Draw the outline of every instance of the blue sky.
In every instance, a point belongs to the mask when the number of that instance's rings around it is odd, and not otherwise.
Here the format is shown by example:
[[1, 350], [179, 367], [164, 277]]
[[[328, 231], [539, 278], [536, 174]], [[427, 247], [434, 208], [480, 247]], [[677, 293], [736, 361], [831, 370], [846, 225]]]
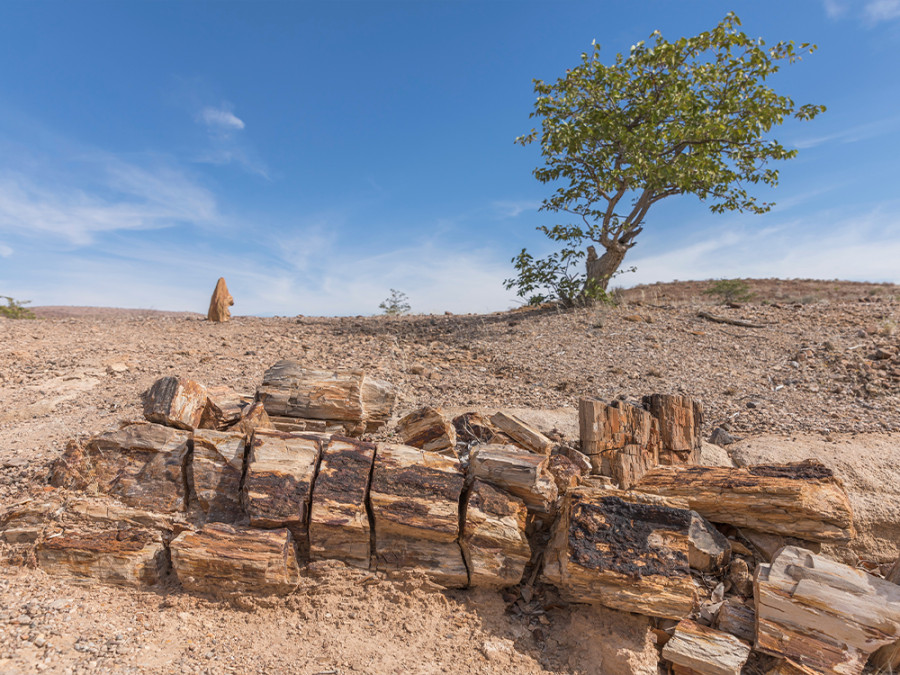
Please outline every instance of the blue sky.
[[97, 305], [204, 311], [217, 278], [224, 275], [236, 300], [235, 314], [321, 315], [372, 314], [393, 287], [407, 293], [416, 312], [504, 310], [517, 302], [501, 281], [513, 273], [509, 259], [524, 246], [541, 255], [551, 246], [534, 228], [559, 219], [536, 210], [548, 190], [530, 175], [540, 161], [538, 148], [514, 145], [515, 137], [532, 129], [533, 78], [556, 79], [596, 40], [609, 58], [658, 29], [670, 40], [711, 28], [733, 9], [750, 35], [818, 43], [819, 51], [779, 73], [772, 85], [799, 103], [824, 103], [829, 110], [810, 123], [786, 123], [774, 135], [801, 155], [781, 168], [781, 185], [766, 197], [779, 205], [767, 215], [713, 215], [692, 196], [673, 198], [653, 207], [640, 241], [625, 260], [638, 271], [616, 279], [622, 286], [659, 280], [754, 276], [834, 278], [900, 282], [900, 74], [896, 46], [900, 41], [900, 0], [807, 0], [743, 2], [530, 2], [519, 0], [387, 2], [65, 2], [0, 3], [0, 293], [42, 304]]

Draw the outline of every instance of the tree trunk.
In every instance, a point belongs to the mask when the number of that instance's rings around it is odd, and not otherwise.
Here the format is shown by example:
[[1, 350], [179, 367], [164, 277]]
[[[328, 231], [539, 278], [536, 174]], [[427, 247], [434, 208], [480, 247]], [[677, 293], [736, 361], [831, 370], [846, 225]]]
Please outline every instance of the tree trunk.
[[627, 251], [627, 247], [615, 242], [611, 247], [607, 248], [603, 255], [598, 257], [594, 246], [589, 246], [586, 264], [586, 280], [585, 291], [590, 283], [596, 288], [606, 291], [611, 279], [622, 263]]

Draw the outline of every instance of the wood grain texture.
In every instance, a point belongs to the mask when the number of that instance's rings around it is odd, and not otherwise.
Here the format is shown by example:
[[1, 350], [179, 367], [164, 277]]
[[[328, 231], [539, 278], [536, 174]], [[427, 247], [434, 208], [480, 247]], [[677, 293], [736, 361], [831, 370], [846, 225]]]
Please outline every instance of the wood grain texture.
[[501, 411], [490, 417], [490, 421], [494, 426], [524, 448], [532, 452], [545, 455], [549, 454], [552, 444], [549, 438], [533, 427], [516, 417]]
[[468, 493], [465, 514], [465, 521], [461, 543], [470, 576], [470, 586], [496, 588], [519, 584], [531, 556], [531, 550], [525, 533], [527, 509], [523, 501], [511, 494], [482, 481], [475, 480]]
[[148, 421], [185, 430], [191, 430], [200, 426], [207, 404], [207, 388], [191, 379], [169, 376], [158, 379], [143, 396], [143, 414]]
[[400, 439], [403, 444], [433, 452], [438, 452], [446, 450], [453, 451], [456, 444], [456, 429], [439, 408], [425, 406], [406, 415], [398, 421], [397, 429]]
[[197, 506], [207, 520], [212, 521], [233, 523], [239, 521], [243, 516], [240, 490], [247, 443], [245, 434], [207, 429], [198, 429], [193, 434], [193, 454], [189, 472], [192, 496]]
[[734, 636], [685, 619], [679, 622], [672, 637], [661, 650], [663, 658], [678, 665], [689, 668], [700, 675], [739, 675], [751, 652], [750, 646]]
[[469, 471], [472, 476], [493, 484], [523, 499], [530, 511], [547, 514], [554, 512], [558, 491], [554, 478], [548, 469], [549, 458], [545, 455], [523, 450], [515, 445], [478, 445], [472, 448]]
[[701, 402], [688, 396], [678, 395], [654, 394], [643, 398], [643, 405], [658, 422], [660, 446], [659, 453], [659, 462], [663, 465], [691, 465], [697, 463], [702, 442], [701, 432], [703, 413]]
[[223, 386], [207, 387], [207, 403], [200, 420], [199, 427], [207, 429], [224, 430], [236, 423], [241, 419], [244, 408], [248, 406], [250, 402], [243, 396], [230, 387]]
[[579, 423], [582, 451], [590, 459], [593, 473], [610, 477], [624, 489], [628, 488], [647, 471], [659, 464], [659, 424], [647, 410], [617, 399], [608, 405], [599, 400], [584, 398], [579, 400]]

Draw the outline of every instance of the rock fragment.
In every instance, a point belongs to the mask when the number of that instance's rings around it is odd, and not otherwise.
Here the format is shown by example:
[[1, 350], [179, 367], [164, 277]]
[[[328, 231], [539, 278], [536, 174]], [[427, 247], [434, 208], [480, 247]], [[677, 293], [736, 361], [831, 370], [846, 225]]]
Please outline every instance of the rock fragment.
[[523, 499], [530, 510], [539, 513], [548, 514], [554, 512], [558, 491], [553, 477], [548, 470], [549, 457], [510, 445], [496, 445], [490, 444], [475, 447], [472, 451], [470, 461], [470, 472], [472, 476], [493, 484]]
[[198, 507], [208, 520], [233, 523], [241, 519], [242, 515], [240, 488], [243, 472], [247, 441], [243, 434], [205, 429], [198, 429], [193, 434], [193, 456], [189, 472], [191, 483]]
[[432, 452], [453, 451], [456, 444], [456, 430], [452, 423], [445, 417], [441, 409], [430, 406], [426, 406], [409, 413], [398, 421], [398, 432], [402, 443], [409, 446]]
[[216, 322], [226, 322], [231, 318], [230, 307], [234, 305], [234, 300], [229, 292], [224, 278], [219, 278], [211, 298], [210, 304], [207, 317], [209, 321]]
[[751, 647], [732, 635], [721, 632], [686, 619], [679, 622], [672, 637], [663, 648], [662, 653], [663, 658], [701, 675], [739, 675], [750, 654]]
[[490, 418], [491, 423], [498, 429], [526, 449], [532, 452], [540, 454], [549, 454], [553, 443], [545, 435], [516, 417], [503, 412], [498, 412]]
[[171, 376], [158, 379], [144, 395], [143, 408], [144, 416], [148, 421], [189, 431], [200, 426], [207, 404], [208, 393], [206, 387], [192, 380]]
[[470, 576], [469, 584], [474, 587], [489, 587], [498, 588], [517, 584], [521, 581], [525, 567], [532, 555], [525, 532], [527, 509], [522, 500], [485, 482], [475, 480], [468, 494], [465, 515], [465, 522], [461, 543]]

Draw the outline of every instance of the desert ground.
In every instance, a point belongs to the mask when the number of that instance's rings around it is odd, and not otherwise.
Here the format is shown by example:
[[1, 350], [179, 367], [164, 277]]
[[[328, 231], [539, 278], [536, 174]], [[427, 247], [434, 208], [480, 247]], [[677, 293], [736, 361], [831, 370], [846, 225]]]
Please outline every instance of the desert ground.
[[[881, 284], [765, 280], [750, 282], [757, 297], [738, 306], [722, 306], [700, 293], [709, 283], [685, 282], [642, 287], [619, 293], [620, 304], [565, 311], [543, 306], [485, 315], [321, 318], [235, 316], [229, 323], [213, 324], [199, 314], [82, 308], [36, 308], [37, 321], [0, 319], [0, 511], [48, 488], [48, 468], [70, 438], [85, 438], [141, 416], [140, 396], [159, 376], [175, 374], [253, 394], [267, 368], [284, 357], [321, 369], [361, 368], [399, 388], [396, 417], [424, 404], [454, 410], [529, 410], [536, 425], [560, 438], [578, 441], [576, 403], [583, 395], [608, 400], [654, 393], [685, 393], [702, 400], [705, 437], [721, 425], [738, 441], [722, 449], [710, 446], [718, 461], [740, 464], [818, 458], [844, 479], [861, 527], [856, 542], [831, 554], [845, 562], [884, 566], [897, 558], [900, 532], [900, 287]], [[527, 600], [515, 592], [445, 591], [420, 578], [390, 578], [334, 565], [313, 566], [296, 592], [287, 598], [226, 600], [187, 594], [172, 579], [149, 591], [89, 585], [47, 576], [37, 568], [0, 564], [0, 673], [293, 673], [327, 675], [358, 673], [601, 673], [656, 672], [654, 639], [645, 619], [604, 609], [565, 605], [546, 587]], [[758, 326], [748, 327], [710, 321], [700, 311]]]

